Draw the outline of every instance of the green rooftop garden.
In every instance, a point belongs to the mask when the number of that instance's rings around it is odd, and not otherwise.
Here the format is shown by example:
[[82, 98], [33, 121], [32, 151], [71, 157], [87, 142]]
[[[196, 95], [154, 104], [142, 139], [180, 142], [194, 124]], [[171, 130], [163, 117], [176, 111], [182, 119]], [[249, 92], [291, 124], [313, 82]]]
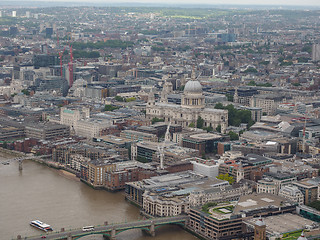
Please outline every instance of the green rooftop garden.
[[281, 239], [284, 240], [294, 240], [298, 239], [301, 235], [302, 230], [297, 230], [292, 232], [286, 233], [284, 233]]
[[235, 202], [226, 202], [218, 203], [211, 202], [204, 204], [202, 207], [202, 211], [207, 214], [211, 216], [211, 217], [219, 220], [228, 219], [233, 212], [235, 206]]

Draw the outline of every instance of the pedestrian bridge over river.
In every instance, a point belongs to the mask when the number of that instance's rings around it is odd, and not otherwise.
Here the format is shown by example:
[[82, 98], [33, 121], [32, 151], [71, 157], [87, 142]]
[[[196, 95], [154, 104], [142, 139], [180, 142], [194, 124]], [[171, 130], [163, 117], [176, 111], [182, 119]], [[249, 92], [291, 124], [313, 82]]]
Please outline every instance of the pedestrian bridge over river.
[[188, 217], [184, 215], [181, 216], [171, 217], [155, 218], [144, 220], [113, 224], [102, 226], [95, 226], [93, 231], [87, 232], [83, 232], [81, 228], [79, 229], [75, 229], [68, 231], [53, 232], [36, 236], [30, 237], [24, 237], [18, 236], [17, 240], [18, 239], [37, 240], [41, 240], [43, 235], [45, 235], [47, 240], [48, 239], [72, 240], [79, 239], [84, 236], [95, 234], [99, 234], [103, 235], [105, 239], [116, 240], [116, 235], [122, 232], [132, 229], [140, 229], [145, 231], [151, 235], [151, 236], [155, 236], [155, 232], [157, 228], [159, 228], [164, 225], [174, 224], [183, 226], [187, 225]]

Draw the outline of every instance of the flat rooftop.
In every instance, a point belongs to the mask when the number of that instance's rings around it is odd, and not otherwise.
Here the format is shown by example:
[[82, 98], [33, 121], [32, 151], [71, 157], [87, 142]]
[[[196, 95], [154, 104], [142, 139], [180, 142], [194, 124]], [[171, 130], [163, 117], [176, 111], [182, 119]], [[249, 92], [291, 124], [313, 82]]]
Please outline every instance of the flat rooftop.
[[268, 208], [269, 206], [280, 207], [291, 206], [293, 203], [282, 197], [276, 195], [265, 193], [256, 193], [248, 195], [242, 196], [241, 196], [234, 210], [234, 214], [244, 212], [261, 209], [262, 208]]
[[102, 141], [114, 144], [124, 144], [130, 142], [128, 139], [112, 135], [107, 135], [99, 137]]
[[196, 134], [189, 136], [192, 138], [202, 140], [208, 140], [221, 138], [222, 136], [217, 134], [209, 133], [198, 133], [200, 134]]
[[197, 174], [192, 171], [184, 171], [186, 172], [181, 172], [152, 177], [149, 179], [145, 179], [141, 181], [133, 182], [127, 184], [132, 185], [134, 185], [144, 189], [153, 189], [156, 191], [162, 191], [167, 190], [168, 187], [173, 186], [177, 186], [183, 184], [194, 182], [204, 181], [204, 180], [208, 178], [202, 175], [198, 174]]
[[[305, 229], [306, 226], [314, 226], [318, 225], [318, 223], [302, 217], [298, 215], [289, 213], [285, 213], [287, 214], [283, 214], [271, 216], [264, 218], [263, 219], [266, 225], [267, 234], [273, 236], [282, 234], [288, 232], [297, 231], [295, 230]], [[246, 221], [252, 224], [253, 224], [259, 219], [257, 218], [253, 218]]]

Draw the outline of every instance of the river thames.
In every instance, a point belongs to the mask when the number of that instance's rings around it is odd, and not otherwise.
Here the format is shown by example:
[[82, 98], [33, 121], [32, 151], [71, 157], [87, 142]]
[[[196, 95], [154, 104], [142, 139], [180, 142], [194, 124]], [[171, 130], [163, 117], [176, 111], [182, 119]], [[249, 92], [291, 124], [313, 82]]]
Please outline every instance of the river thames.
[[[16, 239], [19, 234], [23, 237], [43, 234], [43, 232], [30, 226], [29, 221], [38, 219], [51, 225], [54, 230], [77, 228], [89, 225], [101, 225], [106, 221], [113, 223], [141, 219], [138, 208], [125, 201], [123, 192], [112, 193], [102, 190], [95, 190], [71, 176], [62, 172], [31, 161], [23, 161], [23, 171], [18, 171], [18, 162], [12, 162], [8, 165], [0, 164], [0, 240]], [[163, 239], [167, 240], [176, 239], [193, 240], [198, 239], [177, 226], [166, 226], [156, 231], [156, 237], [151, 237], [146, 235], [140, 230], [132, 230], [121, 233], [117, 235], [117, 239], [122, 240], [145, 240], [149, 239], [158, 240]], [[100, 236], [88, 236], [80, 239], [104, 239]], [[0, 163], [4, 162], [6, 156], [0, 154]]]

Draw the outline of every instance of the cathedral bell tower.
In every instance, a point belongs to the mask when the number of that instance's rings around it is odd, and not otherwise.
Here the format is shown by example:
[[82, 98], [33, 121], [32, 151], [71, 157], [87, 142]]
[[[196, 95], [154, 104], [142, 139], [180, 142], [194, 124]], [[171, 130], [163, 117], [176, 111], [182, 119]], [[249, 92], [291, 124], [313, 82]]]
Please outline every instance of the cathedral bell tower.
[[161, 94], [160, 102], [164, 103], [168, 103], [168, 96], [171, 92], [172, 94], [173, 88], [173, 86], [171, 82], [168, 82], [166, 81], [163, 86], [163, 88]]
[[151, 90], [148, 96], [148, 99], [147, 106], [150, 107], [155, 105], [155, 96], [152, 90]]

